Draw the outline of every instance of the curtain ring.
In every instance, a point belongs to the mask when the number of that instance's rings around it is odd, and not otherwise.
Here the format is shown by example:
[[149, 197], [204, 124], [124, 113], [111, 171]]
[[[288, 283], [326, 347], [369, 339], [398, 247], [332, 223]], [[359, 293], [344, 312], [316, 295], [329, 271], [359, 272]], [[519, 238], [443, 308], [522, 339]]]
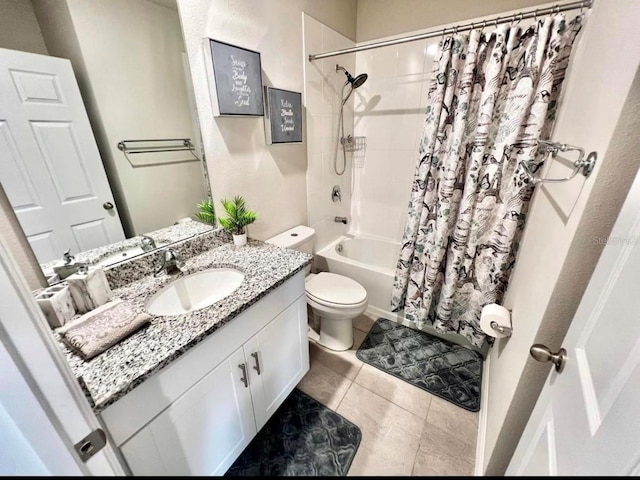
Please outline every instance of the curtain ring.
[[560, 12], [560, 7], [561, 6], [557, 5], [555, 7], [555, 13], [557, 16]]
[[498, 23], [499, 17], [496, 17], [494, 20], [494, 26], [497, 30], [498, 26]]
[[453, 28], [453, 35], [457, 35], [458, 33], [458, 25], [455, 25]]

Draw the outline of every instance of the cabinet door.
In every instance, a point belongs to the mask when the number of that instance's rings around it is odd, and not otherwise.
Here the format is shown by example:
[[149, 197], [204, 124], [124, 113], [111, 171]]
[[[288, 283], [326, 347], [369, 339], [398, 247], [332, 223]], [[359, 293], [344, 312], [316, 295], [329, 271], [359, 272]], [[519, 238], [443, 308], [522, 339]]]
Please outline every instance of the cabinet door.
[[220, 475], [225, 472], [250, 441], [256, 433], [250, 390], [242, 381], [242, 371], [238, 366], [245, 363], [243, 351], [241, 347], [207, 375], [121, 447], [123, 453], [134, 475]]
[[309, 369], [309, 348], [308, 344], [306, 298], [303, 296], [285, 310], [244, 345], [245, 356], [250, 373], [250, 384], [257, 427], [259, 431], [269, 418], [277, 409]]

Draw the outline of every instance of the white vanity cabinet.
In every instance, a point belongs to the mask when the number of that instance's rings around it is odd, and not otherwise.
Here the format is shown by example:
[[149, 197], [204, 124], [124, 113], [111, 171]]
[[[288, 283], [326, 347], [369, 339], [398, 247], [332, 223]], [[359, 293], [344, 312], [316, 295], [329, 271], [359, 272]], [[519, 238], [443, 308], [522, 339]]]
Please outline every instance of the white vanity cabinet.
[[227, 470], [310, 368], [307, 335], [306, 302], [304, 294], [304, 271], [286, 282], [170, 365], [106, 409], [101, 415], [114, 441], [119, 447], [133, 475], [222, 475]]

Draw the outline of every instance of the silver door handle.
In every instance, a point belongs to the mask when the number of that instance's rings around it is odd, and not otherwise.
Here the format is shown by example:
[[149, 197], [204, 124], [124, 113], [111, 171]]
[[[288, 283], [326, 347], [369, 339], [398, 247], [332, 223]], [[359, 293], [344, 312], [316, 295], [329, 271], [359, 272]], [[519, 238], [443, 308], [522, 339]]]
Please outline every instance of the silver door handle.
[[255, 359], [255, 365], [253, 368], [257, 373], [259, 375], [261, 374], [261, 370], [259, 361], [258, 352], [254, 352], [250, 355]]
[[249, 387], [248, 386], [248, 380], [247, 375], [246, 366], [244, 363], [237, 366], [242, 370], [242, 375], [241, 380], [244, 384], [245, 388]]
[[567, 353], [565, 349], [561, 348], [557, 353], [552, 353], [547, 346], [540, 344], [534, 344], [530, 349], [530, 355], [537, 361], [542, 363], [551, 362], [555, 365], [555, 369], [558, 373], [562, 372], [566, 363], [566, 357]]
[[113, 203], [112, 203], [108, 201], [104, 203], [103, 204], [103, 208], [106, 210], [112, 210], [114, 207]]

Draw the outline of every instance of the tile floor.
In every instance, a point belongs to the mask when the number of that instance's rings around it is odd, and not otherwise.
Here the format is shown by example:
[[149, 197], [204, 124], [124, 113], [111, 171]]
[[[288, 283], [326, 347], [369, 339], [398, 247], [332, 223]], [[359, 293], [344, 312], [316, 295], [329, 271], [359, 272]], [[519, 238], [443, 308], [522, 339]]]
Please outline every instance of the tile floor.
[[359, 426], [362, 432], [362, 441], [348, 475], [414, 475], [418, 476], [473, 475], [478, 419], [478, 414], [469, 412], [360, 361], [356, 357], [356, 351], [376, 319], [369, 316], [363, 315], [354, 320], [354, 347], [346, 352], [332, 352], [310, 341], [310, 370], [297, 387]]

